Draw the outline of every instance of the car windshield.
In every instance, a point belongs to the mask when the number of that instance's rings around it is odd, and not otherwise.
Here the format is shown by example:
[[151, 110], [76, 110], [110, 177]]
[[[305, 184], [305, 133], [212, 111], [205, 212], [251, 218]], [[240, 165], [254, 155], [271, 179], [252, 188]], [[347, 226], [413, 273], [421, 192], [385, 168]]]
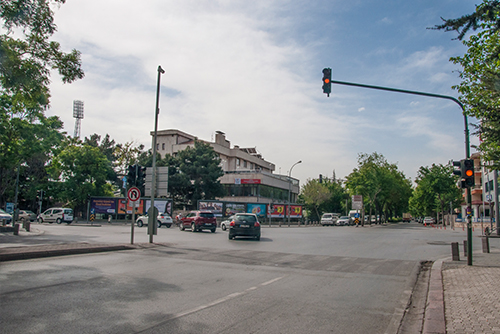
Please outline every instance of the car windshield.
[[245, 222], [252, 223], [256, 222], [256, 217], [252, 215], [239, 215], [238, 217], [237, 215], [235, 220], [242, 222]]
[[323, 215], [323, 218], [330, 218], [333, 216], [330, 214], [327, 214]]

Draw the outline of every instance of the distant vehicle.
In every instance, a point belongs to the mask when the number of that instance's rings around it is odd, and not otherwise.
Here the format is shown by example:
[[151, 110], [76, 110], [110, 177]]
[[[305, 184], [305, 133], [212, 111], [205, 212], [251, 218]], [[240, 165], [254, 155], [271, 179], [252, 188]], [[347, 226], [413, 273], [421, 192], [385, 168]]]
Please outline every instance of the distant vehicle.
[[423, 221], [424, 224], [434, 224], [435, 222], [434, 218], [430, 217], [425, 217]]
[[334, 213], [324, 213], [321, 218], [321, 220], [320, 222], [322, 226], [329, 225], [335, 225], [336, 222], [339, 216], [338, 214]]
[[234, 217], [235, 216], [232, 216], [228, 218], [228, 219], [221, 222], [220, 226], [223, 231], [225, 231], [229, 228], [229, 224], [230, 224]]
[[411, 221], [411, 214], [409, 213], [403, 213], [403, 222], [405, 222], [410, 223]]
[[192, 232], [202, 231], [207, 229], [214, 233], [215, 233], [217, 225], [216, 219], [213, 213], [209, 211], [192, 211], [184, 217], [182, 217], [179, 225], [179, 229], [183, 232], [186, 228], [190, 228]]
[[37, 215], [33, 212], [29, 210], [20, 210], [19, 213], [19, 220], [21, 220], [23, 222], [28, 221], [32, 222], [36, 221], [37, 217]]
[[0, 209], [0, 222], [6, 221], [4, 222], [7, 224], [8, 224], [12, 222], [12, 216], [6, 212], [4, 210]]
[[[173, 222], [172, 218], [166, 213], [158, 213], [157, 220], [158, 228], [161, 228], [162, 225], [167, 227], [168, 228], [172, 227]], [[141, 227], [145, 225], [147, 226], [149, 217], [147, 213], [144, 215], [140, 216], [136, 219], [136, 223], [138, 227]]]
[[261, 236], [261, 227], [257, 217], [255, 214], [245, 213], [238, 213], [231, 217], [232, 218], [229, 224], [229, 232], [228, 237], [230, 240], [235, 238], [237, 236], [248, 236], [253, 237], [257, 240], [260, 240]]
[[346, 216], [341, 216], [341, 217], [337, 219], [336, 224], [338, 226], [350, 226], [352, 223], [352, 221], [350, 217]]
[[38, 216], [38, 222], [41, 223], [47, 222], [50, 223], [57, 222], [55, 223], [60, 224], [63, 222], [67, 223], [68, 225], [72, 223], [73, 219], [73, 210], [69, 208], [50, 208]]

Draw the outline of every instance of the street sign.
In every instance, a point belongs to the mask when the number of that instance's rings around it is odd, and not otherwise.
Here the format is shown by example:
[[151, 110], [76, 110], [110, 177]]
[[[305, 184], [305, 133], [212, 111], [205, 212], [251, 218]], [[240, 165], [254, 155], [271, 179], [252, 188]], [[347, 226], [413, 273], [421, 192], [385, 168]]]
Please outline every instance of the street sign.
[[127, 198], [128, 196], [129, 201], [134, 202], [139, 201], [141, 196], [140, 190], [136, 187], [132, 187], [128, 190], [127, 194]]
[[363, 206], [363, 199], [362, 195], [353, 195], [352, 198], [352, 209], [355, 210], [361, 210]]

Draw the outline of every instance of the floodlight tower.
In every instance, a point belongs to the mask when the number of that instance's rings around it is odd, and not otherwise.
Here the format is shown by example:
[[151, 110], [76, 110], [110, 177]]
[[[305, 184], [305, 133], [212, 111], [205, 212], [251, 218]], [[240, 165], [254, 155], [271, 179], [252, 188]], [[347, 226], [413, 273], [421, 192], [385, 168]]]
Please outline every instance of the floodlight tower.
[[81, 121], [84, 117], [84, 101], [74, 100], [73, 103], [73, 117], [77, 120], [75, 121], [74, 134], [74, 138], [79, 138], [80, 136], [81, 125]]

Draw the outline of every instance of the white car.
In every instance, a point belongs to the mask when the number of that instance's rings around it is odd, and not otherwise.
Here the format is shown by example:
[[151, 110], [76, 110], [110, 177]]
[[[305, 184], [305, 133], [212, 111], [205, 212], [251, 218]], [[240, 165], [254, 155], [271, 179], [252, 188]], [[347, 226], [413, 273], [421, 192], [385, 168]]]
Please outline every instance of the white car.
[[336, 224], [338, 226], [348, 226], [352, 224], [352, 221], [350, 217], [346, 216], [341, 216], [341, 217], [337, 219]]
[[57, 222], [55, 223], [60, 224], [63, 222], [67, 223], [68, 225], [72, 223], [73, 219], [73, 210], [69, 208], [51, 208], [41, 213], [38, 217], [38, 222], [41, 223], [47, 222], [50, 223]]
[[233, 219], [233, 216], [229, 217], [228, 219], [221, 222], [220, 226], [223, 231], [226, 231], [229, 227], [231, 225], [229, 225]]
[[[165, 227], [169, 228], [172, 226], [173, 222], [172, 218], [166, 213], [158, 213], [157, 220], [158, 228], [161, 228], [162, 225], [167, 226]], [[138, 227], [147, 226], [148, 224], [148, 214], [140, 216], [136, 219], [136, 223]]]
[[328, 225], [332, 225], [332, 226], [336, 224], [338, 218], [338, 214], [332, 213], [324, 213], [321, 218], [321, 222], [320, 222], [322, 226]]
[[6, 224], [9, 224], [12, 220], [12, 215], [11, 215], [3, 210], [1, 208], [0, 211], [0, 222], [1, 224], [4, 220]]

